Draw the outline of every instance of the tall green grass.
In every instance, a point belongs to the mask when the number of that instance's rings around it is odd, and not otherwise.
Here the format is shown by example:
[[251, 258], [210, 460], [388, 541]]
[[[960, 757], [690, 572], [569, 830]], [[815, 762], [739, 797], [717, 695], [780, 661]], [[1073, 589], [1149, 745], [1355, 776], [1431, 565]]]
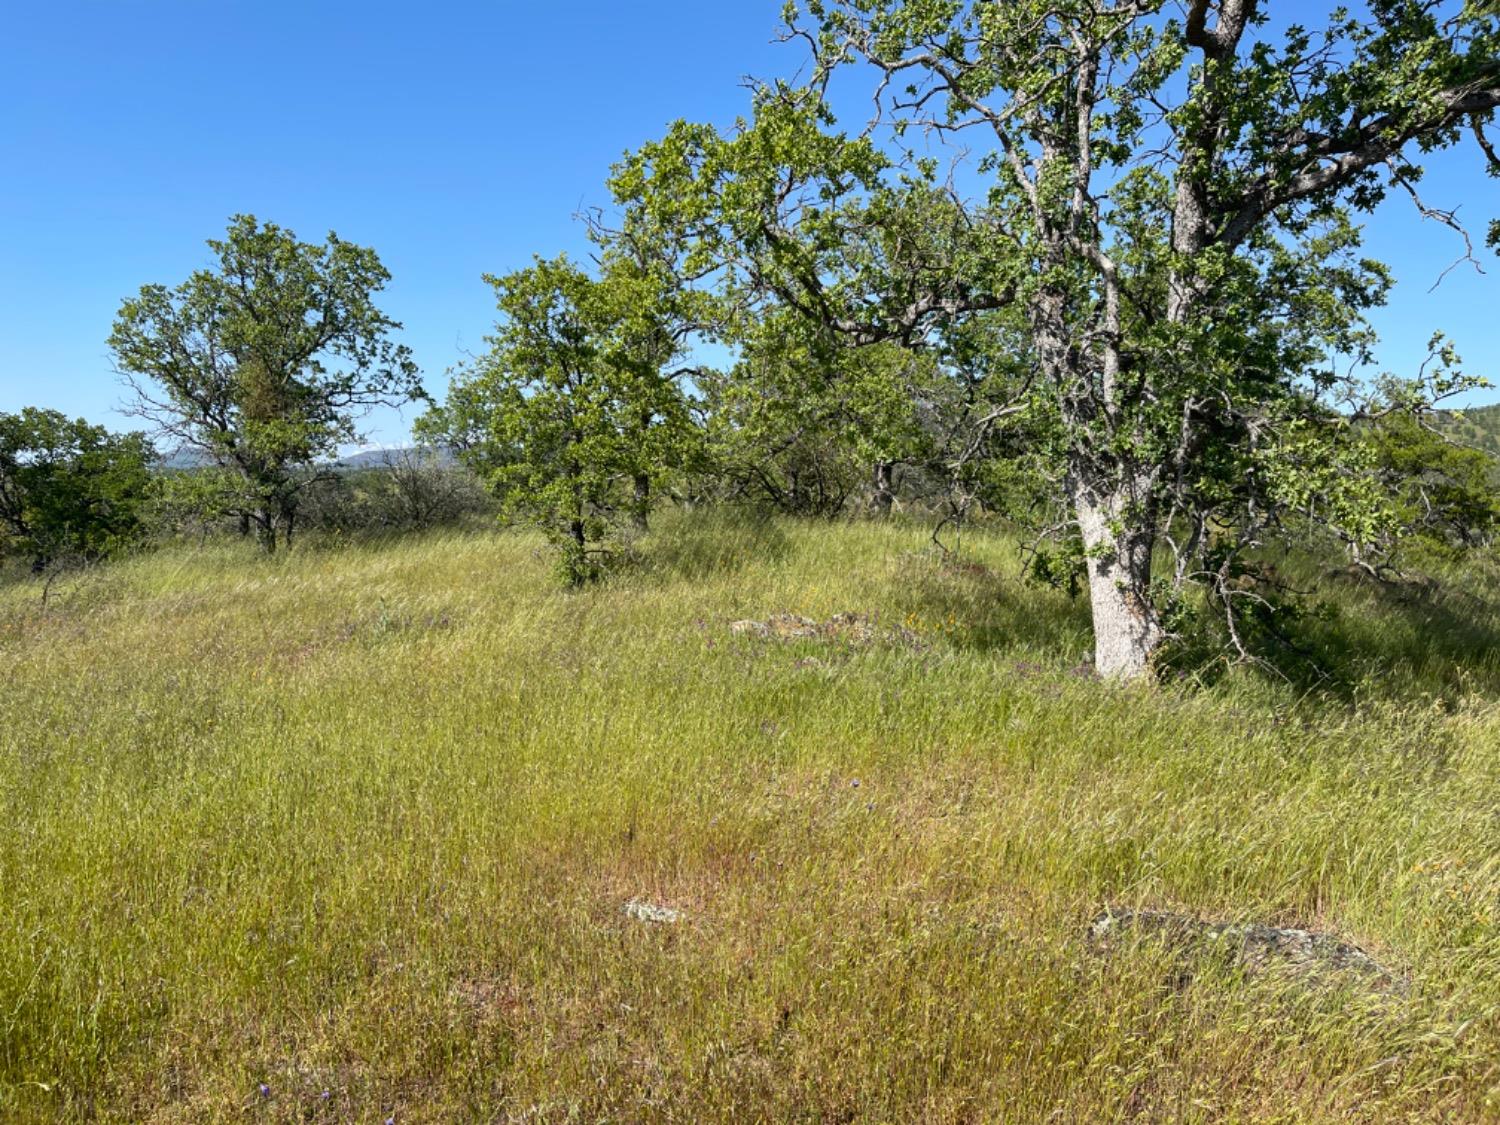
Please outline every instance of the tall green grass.
[[[1317, 697], [1258, 677], [1231, 676], [1208, 690], [1120, 691], [1079, 674], [1088, 645], [1087, 607], [1017, 581], [1015, 545], [1000, 536], [971, 536], [961, 566], [931, 556], [923, 528], [745, 523], [705, 517], [668, 521], [625, 574], [580, 594], [555, 589], [539, 542], [517, 535], [444, 536], [260, 558], [234, 547], [160, 554], [98, 572], [61, 590], [45, 610], [25, 583], [0, 591], [0, 1113], [5, 1121], [912, 1121], [1387, 1121], [1500, 1119], [1500, 688], [1482, 569], [1455, 573], [1459, 599], [1401, 602], [1360, 587], [1334, 592], [1321, 643], [1346, 652], [1345, 690]], [[1101, 958], [1085, 942], [1088, 919], [1112, 902], [1337, 931], [1411, 979], [1406, 999], [1293, 987], [1205, 966], [1190, 978], [1150, 946]], [[732, 637], [729, 622], [779, 612], [876, 614], [884, 639], [869, 645]], [[680, 908], [680, 924], [654, 927], [623, 915], [631, 898]]]

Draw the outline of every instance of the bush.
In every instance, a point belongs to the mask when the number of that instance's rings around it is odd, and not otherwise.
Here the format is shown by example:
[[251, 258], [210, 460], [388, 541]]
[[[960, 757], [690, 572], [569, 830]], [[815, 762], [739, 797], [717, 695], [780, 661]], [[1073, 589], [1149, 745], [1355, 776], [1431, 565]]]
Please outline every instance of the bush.
[[28, 558], [34, 572], [75, 561], [93, 561], [118, 552], [139, 538], [142, 528], [142, 512], [151, 490], [150, 445], [141, 434], [115, 435], [82, 419], [71, 420], [55, 411], [26, 408], [18, 414], [0, 414], [0, 559], [8, 555]]
[[328, 532], [351, 533], [409, 531], [455, 526], [493, 515], [497, 507], [477, 476], [463, 466], [450, 463], [434, 450], [398, 450], [387, 455], [385, 465], [326, 473], [311, 481], [304, 491], [298, 511], [299, 522], [304, 528]]

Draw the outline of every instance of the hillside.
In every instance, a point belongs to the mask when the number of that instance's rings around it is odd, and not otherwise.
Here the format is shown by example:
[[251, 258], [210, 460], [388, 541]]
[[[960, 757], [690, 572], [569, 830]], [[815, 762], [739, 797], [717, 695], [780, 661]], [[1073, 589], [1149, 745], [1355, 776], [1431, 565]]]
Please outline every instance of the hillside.
[[1435, 416], [1440, 430], [1456, 441], [1481, 450], [1500, 458], [1500, 403], [1487, 406], [1470, 408], [1462, 411], [1439, 411]]
[[[1494, 1113], [1500, 1040], [1495, 811], [1500, 802], [1500, 683], [1492, 561], [1477, 560], [1448, 600], [1388, 600], [1362, 586], [1340, 589], [1314, 623], [1352, 654], [1341, 693], [1309, 696], [1256, 677], [1132, 692], [1087, 676], [1087, 607], [1016, 581], [1016, 543], [974, 532], [959, 564], [933, 558], [921, 527], [672, 520], [646, 538], [636, 567], [601, 588], [563, 594], [529, 536], [447, 536], [262, 558], [233, 546], [134, 559], [58, 590], [45, 610], [29, 583], [0, 590], [0, 1117], [7, 1121], [749, 1121], [1476, 1120]], [[1259, 973], [1163, 943], [1090, 944], [1090, 920], [1119, 905], [1317, 930], [1359, 946], [1394, 974], [1389, 984]]]

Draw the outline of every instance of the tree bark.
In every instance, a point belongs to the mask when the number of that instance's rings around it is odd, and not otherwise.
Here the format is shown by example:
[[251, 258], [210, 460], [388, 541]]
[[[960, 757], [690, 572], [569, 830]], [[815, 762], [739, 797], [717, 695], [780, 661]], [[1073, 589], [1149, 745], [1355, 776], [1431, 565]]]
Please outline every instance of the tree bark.
[[1095, 671], [1102, 677], [1126, 682], [1150, 678], [1152, 659], [1165, 634], [1150, 595], [1155, 526], [1150, 514], [1138, 510], [1144, 490], [1125, 483], [1074, 478], [1073, 487], [1074, 508], [1085, 548], [1095, 646]]
[[642, 473], [635, 475], [633, 482], [633, 494], [632, 515], [633, 525], [638, 532], [644, 533], [649, 530], [649, 513], [651, 497], [651, 482], [648, 474]]
[[269, 509], [263, 509], [255, 514], [255, 518], [258, 540], [263, 550], [268, 554], [274, 554], [278, 544], [278, 533], [275, 513]]
[[894, 464], [888, 461], [876, 462], [874, 470], [874, 487], [873, 504], [876, 512], [882, 519], [890, 516], [894, 500], [894, 487], [893, 482]]

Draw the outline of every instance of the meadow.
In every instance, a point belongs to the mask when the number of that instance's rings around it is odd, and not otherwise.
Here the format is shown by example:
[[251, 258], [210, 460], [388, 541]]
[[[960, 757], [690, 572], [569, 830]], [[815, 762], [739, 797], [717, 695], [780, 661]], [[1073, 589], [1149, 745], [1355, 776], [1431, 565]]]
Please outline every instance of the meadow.
[[[160, 1122], [715, 1121], [1500, 1121], [1500, 566], [1482, 556], [1448, 572], [1446, 594], [1396, 593], [1325, 576], [1318, 644], [1342, 655], [1337, 682], [1315, 688], [1253, 673], [1124, 689], [1090, 678], [1087, 604], [1019, 579], [1016, 544], [1001, 531], [969, 533], [958, 559], [936, 555], [918, 524], [755, 522], [710, 515], [667, 518], [621, 574], [578, 593], [557, 588], [539, 538], [499, 531], [305, 547], [270, 559], [238, 544], [177, 548], [125, 561], [58, 586], [45, 606], [29, 581], [0, 587], [0, 1120]], [[1088, 943], [1089, 921], [1110, 904], [1313, 928], [1359, 945], [1407, 982], [1399, 995], [1253, 975], [1143, 941], [1104, 955]], [[866, 614], [865, 633], [780, 640], [730, 628], [777, 614]], [[675, 923], [632, 918], [631, 901], [678, 910]]]

